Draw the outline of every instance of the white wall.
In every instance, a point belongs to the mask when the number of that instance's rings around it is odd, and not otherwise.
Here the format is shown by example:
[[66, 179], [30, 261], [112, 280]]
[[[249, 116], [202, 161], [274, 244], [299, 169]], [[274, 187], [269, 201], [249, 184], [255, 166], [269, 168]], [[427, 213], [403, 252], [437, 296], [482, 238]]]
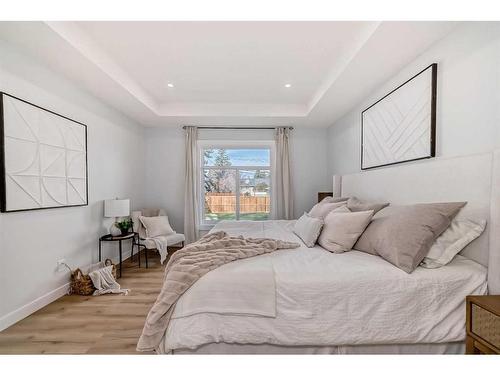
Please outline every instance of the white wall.
[[[21, 54], [2, 42], [0, 46], [0, 90], [9, 93], [86, 124], [88, 128], [88, 166], [89, 206], [83, 207], [63, 208], [0, 214], [0, 322], [0, 330], [65, 292], [64, 286], [68, 281], [68, 271], [56, 272], [56, 261], [63, 257], [72, 268], [86, 266], [97, 259], [97, 241], [99, 236], [106, 233], [109, 220], [104, 223], [102, 200], [117, 197], [129, 197], [134, 207], [141, 207], [145, 179], [144, 164], [143, 129], [135, 123], [116, 112], [37, 63], [29, 57]], [[115, 248], [105, 247], [105, 256], [115, 257], [117, 252]]]
[[[146, 198], [146, 204], [150, 206], [159, 205], [167, 210], [171, 222], [175, 230], [181, 231], [183, 227], [184, 205], [184, 132], [180, 127], [176, 129], [161, 129], [155, 128], [147, 129], [145, 133], [146, 149], [146, 180], [148, 188], [148, 194]], [[292, 132], [291, 146], [292, 153], [291, 157], [293, 178], [295, 193], [295, 217], [300, 216], [305, 210], [309, 210], [316, 201], [318, 191], [331, 191], [330, 179], [327, 175], [326, 152], [326, 129], [314, 129], [308, 130], [297, 128]], [[232, 140], [273, 140], [273, 134], [272, 130], [236, 130], [232, 131], [224, 130], [200, 130], [199, 139]]]
[[489, 151], [500, 146], [499, 134], [500, 120], [500, 25], [496, 23], [464, 23], [406, 67], [392, 79], [381, 87], [345, 116], [330, 127], [328, 137], [328, 175], [360, 172], [361, 111], [433, 62], [438, 62], [437, 131], [436, 156], [455, 156]]

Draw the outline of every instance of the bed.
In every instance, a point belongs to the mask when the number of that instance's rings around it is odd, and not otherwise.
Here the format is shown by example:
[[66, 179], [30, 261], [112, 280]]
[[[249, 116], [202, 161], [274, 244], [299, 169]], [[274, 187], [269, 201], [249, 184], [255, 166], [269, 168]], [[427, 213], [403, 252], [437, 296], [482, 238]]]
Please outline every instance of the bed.
[[[409, 275], [379, 257], [356, 251], [333, 255], [319, 246], [284, 250], [227, 264], [206, 274], [179, 299], [168, 327], [157, 351], [161, 353], [188, 354], [272, 354], [422, 353], [463, 353], [465, 334], [465, 295], [499, 292], [499, 253], [488, 250], [498, 243], [497, 187], [500, 178], [496, 167], [500, 158], [496, 152], [463, 157], [433, 160], [334, 178], [334, 191], [345, 196], [356, 196], [373, 200], [386, 200], [394, 204], [448, 201], [468, 201], [459, 215], [488, 220], [488, 228], [480, 237], [469, 245], [448, 265], [435, 269], [418, 268]], [[264, 222], [221, 222], [212, 231], [223, 230], [232, 235], [273, 238], [301, 242], [292, 231], [293, 221], [268, 221]]]

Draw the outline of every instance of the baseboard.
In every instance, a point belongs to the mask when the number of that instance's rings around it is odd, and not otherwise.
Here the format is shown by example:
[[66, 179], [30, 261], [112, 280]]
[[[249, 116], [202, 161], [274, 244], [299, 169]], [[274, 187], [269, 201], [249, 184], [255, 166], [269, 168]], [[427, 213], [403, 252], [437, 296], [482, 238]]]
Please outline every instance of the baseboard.
[[[1, 317], [0, 318], [0, 332], [16, 323], [65, 295], [68, 293], [70, 284], [67, 283], [51, 291], [29, 303]], [[131, 252], [127, 251], [123, 256], [123, 262], [129, 258], [130, 258]], [[111, 259], [115, 265], [119, 263], [119, 257]], [[135, 251], [133, 255], [137, 255]]]
[[68, 293], [69, 287], [69, 282], [54, 290], [53, 290], [29, 303], [7, 314], [0, 318], [0, 332], [7, 328], [30, 315], [61, 297]]

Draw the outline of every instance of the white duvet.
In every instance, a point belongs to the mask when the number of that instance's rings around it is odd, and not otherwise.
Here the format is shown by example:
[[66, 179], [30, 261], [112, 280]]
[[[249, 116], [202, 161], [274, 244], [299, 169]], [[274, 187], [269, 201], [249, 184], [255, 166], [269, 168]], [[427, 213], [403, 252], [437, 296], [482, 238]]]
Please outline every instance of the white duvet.
[[[302, 246], [298, 249], [277, 251], [270, 254], [245, 260], [248, 270], [242, 279], [251, 284], [253, 268], [260, 271], [269, 285], [269, 266], [273, 269], [275, 293], [262, 293], [262, 313], [241, 313], [258, 304], [259, 285], [249, 288], [249, 303], [241, 299], [242, 281], [235, 283], [235, 289], [212, 303], [207, 303], [210, 312], [204, 312], [189, 290], [180, 299], [162, 343], [162, 351], [183, 348], [193, 349], [208, 343], [270, 344], [290, 346], [303, 345], [342, 345], [420, 343], [442, 343], [465, 340], [465, 296], [471, 294], [484, 294], [486, 290], [486, 268], [459, 255], [449, 265], [436, 269], [417, 268], [412, 274], [407, 274], [379, 257], [355, 251], [335, 255], [319, 247], [309, 248]], [[277, 221], [255, 222], [221, 222], [212, 230], [224, 230], [232, 235], [240, 234], [251, 237], [265, 237], [300, 242], [299, 238], [292, 233], [293, 221]], [[202, 277], [193, 293], [217, 290], [217, 281], [234, 277], [244, 264], [237, 261], [226, 265]], [[272, 307], [269, 302], [270, 297], [275, 305], [274, 314], [268, 314]], [[214, 272], [222, 273], [215, 277], [209, 275]]]

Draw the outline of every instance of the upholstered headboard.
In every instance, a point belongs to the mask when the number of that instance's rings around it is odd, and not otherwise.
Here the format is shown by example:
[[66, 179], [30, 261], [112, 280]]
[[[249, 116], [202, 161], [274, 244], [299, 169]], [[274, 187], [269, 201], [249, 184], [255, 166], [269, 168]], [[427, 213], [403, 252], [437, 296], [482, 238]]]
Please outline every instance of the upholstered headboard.
[[338, 192], [343, 196], [355, 196], [368, 200], [387, 201], [395, 205], [418, 203], [454, 201], [468, 201], [467, 205], [459, 212], [459, 217], [467, 217], [473, 219], [486, 219], [488, 223], [485, 233], [463, 250], [461, 254], [489, 268], [488, 277], [489, 288], [490, 292], [500, 292], [500, 212], [499, 206], [500, 182], [500, 151], [450, 158], [437, 158], [415, 163], [396, 166], [341, 176], [334, 176], [334, 186], [333, 191]]

